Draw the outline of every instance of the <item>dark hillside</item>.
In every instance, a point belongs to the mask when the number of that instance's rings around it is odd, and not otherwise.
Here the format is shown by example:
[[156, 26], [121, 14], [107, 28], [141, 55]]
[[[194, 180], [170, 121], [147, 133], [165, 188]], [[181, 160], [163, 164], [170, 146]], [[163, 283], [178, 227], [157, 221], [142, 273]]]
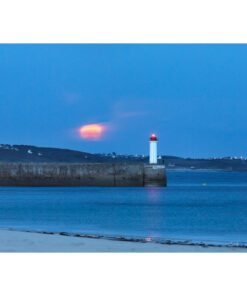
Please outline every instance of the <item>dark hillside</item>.
[[[132, 163], [143, 162], [148, 163], [149, 159], [148, 156], [140, 155], [119, 155], [115, 153], [101, 154], [92, 154], [68, 149], [50, 148], [45, 148], [26, 145], [14, 145], [2, 144], [0, 147], [0, 162], [57, 162], [80, 163], [96, 162], [100, 163], [105, 162], [123, 162]], [[211, 170], [234, 171], [247, 171], [247, 160], [243, 158], [229, 157], [209, 159], [198, 159], [184, 158], [173, 156], [160, 156], [158, 161], [161, 164], [165, 163], [167, 170]]]

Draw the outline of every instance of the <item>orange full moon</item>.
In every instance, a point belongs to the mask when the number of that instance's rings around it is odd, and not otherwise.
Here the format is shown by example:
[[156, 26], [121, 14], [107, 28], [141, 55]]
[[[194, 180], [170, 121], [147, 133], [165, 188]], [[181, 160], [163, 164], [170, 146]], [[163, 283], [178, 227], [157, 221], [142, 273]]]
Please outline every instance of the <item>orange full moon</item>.
[[90, 140], [96, 140], [100, 139], [105, 128], [102, 124], [88, 124], [90, 125], [85, 125], [79, 128], [79, 133], [82, 138]]

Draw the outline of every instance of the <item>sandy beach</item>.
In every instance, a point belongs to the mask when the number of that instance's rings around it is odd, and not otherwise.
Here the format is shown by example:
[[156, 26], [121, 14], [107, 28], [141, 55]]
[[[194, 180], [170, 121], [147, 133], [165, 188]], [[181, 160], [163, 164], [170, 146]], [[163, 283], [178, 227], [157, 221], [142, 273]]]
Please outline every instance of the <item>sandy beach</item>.
[[0, 230], [0, 252], [246, 252], [247, 248], [233, 247], [207, 247], [195, 246], [159, 244], [152, 242], [145, 243], [141, 242], [117, 241], [100, 238], [101, 239], [94, 238], [74, 237], [70, 237], [57, 234], [46, 234], [8, 230]]

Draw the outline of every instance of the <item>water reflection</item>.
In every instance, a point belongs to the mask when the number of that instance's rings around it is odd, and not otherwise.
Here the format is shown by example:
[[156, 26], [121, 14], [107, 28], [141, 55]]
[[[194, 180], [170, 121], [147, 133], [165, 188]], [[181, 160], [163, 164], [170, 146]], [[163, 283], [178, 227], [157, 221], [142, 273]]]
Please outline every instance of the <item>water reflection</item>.
[[158, 187], [148, 187], [147, 190], [147, 195], [149, 206], [149, 212], [147, 216], [146, 214], [145, 225], [147, 230], [148, 228], [149, 237], [152, 238], [160, 237], [162, 235], [160, 231], [158, 230], [166, 228], [165, 227], [165, 214], [163, 208], [162, 199], [163, 201], [165, 194], [164, 196], [165, 191], [164, 188]]
[[147, 187], [147, 192], [148, 200], [153, 203], [158, 203], [162, 201], [162, 198], [164, 194], [164, 188], [158, 187]]

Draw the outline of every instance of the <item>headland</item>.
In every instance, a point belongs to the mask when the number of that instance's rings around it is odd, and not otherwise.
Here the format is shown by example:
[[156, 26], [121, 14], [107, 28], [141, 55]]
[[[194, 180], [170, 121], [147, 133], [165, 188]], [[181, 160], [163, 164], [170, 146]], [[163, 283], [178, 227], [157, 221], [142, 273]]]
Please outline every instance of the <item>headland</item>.
[[[0, 144], [0, 163], [44, 163], [136, 163], [140, 163], [149, 164], [149, 157], [146, 155], [138, 155], [118, 154], [114, 152], [110, 153], [99, 153], [93, 154], [69, 149], [53, 148], [39, 147], [27, 145], [18, 145]], [[167, 171], [223, 171], [227, 172], [231, 171], [240, 172], [247, 172], [247, 159], [242, 157], [230, 156], [225, 157], [201, 158], [187, 158], [165, 155], [160, 155], [158, 158], [158, 164], [163, 164], [165, 163]]]

